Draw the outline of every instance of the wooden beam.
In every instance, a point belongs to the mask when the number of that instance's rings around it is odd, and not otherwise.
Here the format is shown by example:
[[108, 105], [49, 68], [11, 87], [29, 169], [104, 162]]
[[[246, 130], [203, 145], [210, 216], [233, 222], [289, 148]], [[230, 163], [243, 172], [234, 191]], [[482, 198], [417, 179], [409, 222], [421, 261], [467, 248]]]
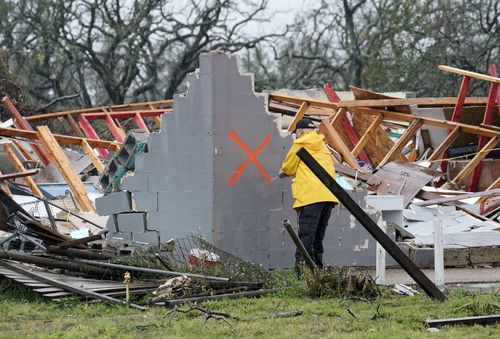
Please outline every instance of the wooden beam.
[[275, 101], [292, 103], [296, 104], [301, 105], [304, 101], [308, 103], [309, 106], [321, 107], [326, 108], [336, 109], [337, 108], [337, 104], [332, 102], [312, 99], [308, 98], [300, 97], [289, 96], [275, 93], [270, 93], [272, 94], [269, 94], [271, 100], [275, 100]]
[[328, 118], [323, 118], [320, 127], [320, 132], [325, 135], [326, 141], [336, 150], [342, 155], [344, 161], [351, 167], [360, 171], [365, 172], [365, 170], [361, 168], [358, 164], [356, 160], [342, 140], [339, 134], [331, 124]]
[[443, 301], [446, 300], [446, 296], [436, 287], [415, 264], [399, 247], [370, 217], [353, 199], [304, 148], [300, 148], [297, 155], [314, 174], [338, 199], [342, 204], [358, 221], [371, 235], [396, 261], [414, 280], [428, 295], [435, 299]]
[[[32, 127], [19, 112], [17, 109], [7, 96], [2, 98], [2, 102], [5, 108], [11, 115], [14, 119], [14, 123], [15, 127], [21, 130], [28, 131], [33, 131]], [[43, 148], [38, 145], [32, 145], [32, 148], [35, 152], [42, 163], [46, 166], [50, 163], [50, 158], [48, 154], [43, 150]]]
[[488, 155], [489, 151], [496, 147], [498, 141], [498, 137], [492, 137], [488, 143], [481, 149], [481, 151], [476, 154], [473, 159], [469, 161], [467, 165], [459, 172], [451, 182], [458, 186], [473, 170], [484, 158]]
[[100, 174], [104, 171], [105, 167], [102, 163], [100, 159], [98, 157], [94, 152], [94, 150], [85, 139], [83, 139], [80, 145], [84, 152], [91, 161], [99, 173]]
[[351, 152], [354, 157], [356, 157], [366, 144], [369, 139], [369, 138], [373, 133], [380, 125], [383, 120], [383, 115], [379, 114], [375, 120], [371, 123], [365, 132], [361, 137]]
[[298, 121], [304, 117], [305, 112], [306, 112], [308, 107], [308, 103], [304, 101], [300, 106], [292, 121], [287, 130], [287, 132], [291, 132], [295, 131], [295, 127], [296, 127]]
[[58, 143], [47, 126], [38, 126], [37, 131], [40, 140], [51, 156], [54, 163], [72, 191], [79, 206], [83, 211], [90, 212], [94, 212], [95, 210], [87, 194], [85, 187], [75, 171], [72, 165], [66, 156]]
[[419, 119], [412, 121], [410, 125], [400, 138], [396, 141], [391, 149], [379, 164], [377, 168], [380, 168], [390, 161], [394, 154], [401, 152], [404, 147], [417, 132], [423, 124], [423, 121]]
[[[5, 180], [1, 180], [0, 183], [0, 187], [3, 191], [9, 195], [12, 195], [12, 192], [11, 192], [7, 182]], [[0, 170], [0, 177], [4, 177], [4, 176]]]
[[343, 118], [346, 113], [346, 110], [343, 108], [339, 108], [333, 117], [330, 122], [332, 126], [334, 126], [338, 124]]
[[[396, 99], [365, 100], [355, 100], [341, 101], [337, 104], [339, 108], [341, 107], [345, 108], [360, 107], [389, 107], [406, 105], [433, 106], [454, 106], [458, 99], [454, 97], [442, 97], [440, 98], [418, 98]], [[465, 104], [470, 105], [486, 105], [487, 101], [487, 97], [473, 97], [465, 99]]]
[[482, 135], [491, 137], [495, 137], [500, 134], [498, 131], [482, 127], [445, 120], [434, 119], [432, 118], [418, 117], [408, 114], [399, 113], [395, 112], [391, 112], [373, 108], [353, 108], [352, 110], [357, 113], [375, 115], [382, 114], [386, 120], [388, 119], [392, 120], [405, 121], [411, 122], [416, 119], [421, 120], [423, 124], [428, 125], [450, 129], [452, 129], [457, 126], [461, 127], [461, 131], [465, 133], [469, 133], [477, 135]]
[[429, 157], [427, 160], [429, 161], [433, 161], [438, 159], [442, 157], [443, 152], [451, 145], [458, 135], [459, 131], [460, 133], [460, 128], [461, 127], [457, 126], [453, 128], [453, 129], [447, 136], [443, 141], [434, 151]]
[[444, 65], [438, 65], [438, 69], [444, 71], [461, 75], [486, 81], [493, 83], [495, 83], [500, 84], [500, 78], [486, 75], [484, 74], [468, 71]]
[[123, 143], [123, 142], [125, 138], [125, 132], [119, 127], [111, 116], [112, 115], [106, 114], [107, 115], [103, 118], [113, 136], [118, 142]]
[[135, 113], [134, 115], [134, 119], [137, 126], [139, 128], [143, 130], [148, 133], [150, 132], [149, 129], [144, 121], [142, 117], [139, 113]]
[[[9, 144], [4, 144], [3, 146], [5, 154], [7, 155], [13, 164], [16, 169], [17, 172], [19, 172], [23, 173], [27, 171], [26, 169]], [[23, 179], [30, 188], [34, 195], [43, 198], [44, 196], [42, 192], [38, 186], [35, 182], [30, 176], [27, 176], [23, 178]]]
[[10, 180], [23, 177], [35, 175], [41, 172], [39, 168], [36, 169], [32, 169], [24, 171], [26, 172], [21, 172], [5, 174], [0, 174], [0, 181]]
[[[0, 136], [7, 137], [18, 138], [22, 138], [30, 140], [38, 140], [37, 132], [33, 131], [25, 131], [16, 129], [6, 128], [0, 128]], [[121, 144], [114, 142], [103, 140], [85, 139], [89, 144], [91, 146], [95, 148], [100, 147], [112, 150], [116, 152], [121, 148]], [[79, 146], [83, 138], [71, 136], [57, 134], [53, 134], [54, 138], [61, 144], [74, 145]]]
[[[149, 108], [159, 110], [162, 108], [172, 108], [173, 104], [173, 100], [161, 100], [157, 101], [148, 102], [140, 103], [135, 103], [118, 105], [97, 107], [93, 108], [81, 109], [65, 111], [50, 113], [48, 113], [26, 117], [26, 120], [31, 121], [43, 121], [50, 120], [64, 116], [68, 114], [72, 116], [78, 116], [83, 113], [83, 114], [90, 113], [99, 113], [105, 110], [109, 112], [123, 112], [128, 110], [131, 111], [148, 110]], [[153, 107], [153, 105], [159, 106], [161, 107]]]
[[12, 140], [12, 141], [16, 147], [23, 156], [27, 161], [36, 161], [36, 160], [32, 155], [20, 142], [16, 140]]
[[162, 121], [160, 117], [159, 116], [155, 116], [154, 118], [155, 126], [159, 129], [160, 129], [162, 125]]
[[67, 114], [64, 115], [64, 117], [70, 127], [75, 135], [76, 136], [82, 138], [86, 137], [80, 128], [80, 127], [73, 117], [72, 115], [67, 113]]

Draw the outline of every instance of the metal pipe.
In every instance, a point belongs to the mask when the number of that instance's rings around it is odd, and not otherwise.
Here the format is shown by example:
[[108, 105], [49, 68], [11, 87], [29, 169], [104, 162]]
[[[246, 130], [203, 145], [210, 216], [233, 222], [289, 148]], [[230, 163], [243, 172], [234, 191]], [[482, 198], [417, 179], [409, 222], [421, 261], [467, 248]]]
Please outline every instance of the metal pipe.
[[305, 263], [309, 266], [310, 269], [315, 270], [316, 266], [303, 244], [297, 235], [294, 231], [288, 219], [284, 219], [282, 223], [285, 228], [289, 234], [295, 244], [297, 248], [301, 253], [304, 259], [305, 259]]
[[77, 272], [83, 272], [92, 274], [98, 276], [104, 276], [113, 274], [109, 270], [103, 269], [68, 261], [54, 259], [50, 258], [19, 253], [17, 252], [0, 250], [0, 259], [7, 259], [27, 263], [33, 264], [44, 267], [49, 267], [65, 269], [70, 271]]
[[90, 265], [111, 268], [133, 271], [148, 273], [167, 275], [176, 276], [186, 276], [192, 278], [207, 279], [205, 280], [223, 281], [227, 282], [230, 280], [229, 278], [212, 276], [202, 275], [189, 273], [170, 271], [139, 267], [101, 262], [94, 261], [82, 259], [75, 259], [76, 262]]

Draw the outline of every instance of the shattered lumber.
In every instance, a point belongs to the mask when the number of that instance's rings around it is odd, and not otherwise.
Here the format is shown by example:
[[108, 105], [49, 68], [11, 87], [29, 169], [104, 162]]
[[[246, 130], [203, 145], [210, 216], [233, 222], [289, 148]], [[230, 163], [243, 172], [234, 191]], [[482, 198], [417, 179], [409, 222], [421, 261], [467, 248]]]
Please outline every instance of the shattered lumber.
[[0, 181], [11, 180], [28, 176], [32, 176], [38, 174], [40, 171], [40, 169], [36, 168], [38, 169], [33, 169], [15, 173], [4, 174], [0, 174]]
[[464, 70], [444, 65], [438, 65], [438, 69], [447, 72], [469, 77], [478, 79], [493, 83], [500, 84], [500, 78], [486, 75], [479, 73]]
[[[96, 148], [101, 147], [99, 148], [109, 149], [115, 152], [118, 151], [121, 146], [121, 144], [114, 142], [104, 140], [100, 140], [88, 139], [72, 136], [57, 134], [53, 134], [54, 138], [61, 144], [74, 145], [79, 146], [84, 139], [88, 142], [90, 146]], [[0, 127], [0, 136], [5, 137], [22, 138], [30, 140], [38, 141], [38, 134], [34, 131], [24, 131], [16, 129], [8, 128], [4, 128]]]
[[[2, 100], [4, 106], [14, 119], [14, 125], [20, 130], [27, 132], [33, 132], [33, 129], [27, 120], [22, 116], [14, 105], [9, 98], [10, 97], [5, 96]], [[42, 163], [46, 166], [50, 163], [50, 158], [43, 148], [38, 145], [32, 145], [33, 149]]]
[[311, 170], [320, 180], [340, 201], [365, 228], [415, 281], [430, 297], [442, 301], [446, 300], [445, 296], [437, 287], [411, 260], [379, 227], [355, 202], [341, 187], [303, 147], [296, 154]]
[[140, 103], [134, 103], [118, 105], [97, 107], [84, 109], [80, 109], [74, 110], [43, 114], [26, 117], [26, 121], [43, 121], [50, 120], [67, 116], [65, 115], [73, 116], [78, 116], [81, 114], [102, 113], [105, 112], [117, 112], [138, 111], [145, 111], [158, 110], [163, 112], [167, 111], [172, 108], [173, 104], [173, 100], [158, 100], [160, 101], [155, 101]]
[[[420, 107], [450, 106], [454, 106], [457, 101], [457, 97], [444, 97], [434, 98], [432, 97], [428, 98], [423, 97], [419, 98], [390, 99], [353, 100], [340, 101], [337, 105], [338, 108], [370, 107], [389, 107], [393, 106], [416, 105]], [[468, 105], [486, 105], [487, 101], [487, 97], [471, 97], [465, 99], [464, 103]]]
[[[4, 144], [3, 146], [5, 154], [7, 155], [16, 169], [20, 173], [26, 173], [27, 171], [20, 159], [17, 157], [10, 144]], [[33, 179], [29, 176], [24, 176], [23, 179], [30, 188], [34, 195], [39, 196], [37, 197], [43, 198], [44, 196], [42, 192], [38, 186]]]
[[81, 209], [86, 212], [95, 212], [95, 209], [80, 178], [76, 173], [73, 167], [47, 126], [38, 126], [37, 129], [38, 133], [37, 133], [40, 140], [50, 155], [54, 164], [55, 164], [59, 171], [63, 176], [71, 189]]

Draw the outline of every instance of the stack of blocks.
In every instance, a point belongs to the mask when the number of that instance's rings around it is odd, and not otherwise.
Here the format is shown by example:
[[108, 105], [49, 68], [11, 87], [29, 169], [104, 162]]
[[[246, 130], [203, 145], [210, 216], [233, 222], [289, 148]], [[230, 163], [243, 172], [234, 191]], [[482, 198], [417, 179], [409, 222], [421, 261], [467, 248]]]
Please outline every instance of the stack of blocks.
[[[215, 52], [200, 56], [200, 69], [187, 76], [188, 94], [174, 96], [173, 114], [163, 114], [161, 132], [149, 134], [147, 152], [136, 154], [134, 175], [123, 177], [120, 192], [113, 193], [96, 200], [97, 212], [102, 215], [112, 215], [108, 225], [110, 238], [122, 238], [125, 242], [134, 241], [147, 242], [154, 246], [169, 239], [194, 234], [200, 235], [216, 246], [245, 259], [259, 263], [268, 268], [287, 267], [293, 265], [295, 248], [282, 226], [282, 219], [296, 220], [296, 214], [291, 207], [293, 202], [290, 192], [290, 179], [272, 180], [277, 174], [293, 139], [280, 131], [280, 117], [267, 112], [266, 94], [256, 94], [253, 89], [253, 75], [239, 73], [238, 56]], [[330, 264], [374, 265], [375, 261], [375, 241], [361, 225], [349, 219], [348, 211], [341, 209], [333, 213], [325, 240], [325, 263]], [[365, 193], [359, 193], [356, 200], [363, 201]]]

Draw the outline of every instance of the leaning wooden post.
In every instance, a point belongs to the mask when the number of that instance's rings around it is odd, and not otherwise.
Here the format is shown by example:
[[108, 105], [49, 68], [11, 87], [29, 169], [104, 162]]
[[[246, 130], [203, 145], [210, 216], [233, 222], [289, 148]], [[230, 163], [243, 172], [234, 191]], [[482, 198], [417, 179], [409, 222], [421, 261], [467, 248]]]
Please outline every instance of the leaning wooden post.
[[47, 126], [38, 126], [37, 131], [38, 137], [49, 153], [54, 163], [64, 178], [74, 195], [79, 206], [83, 211], [90, 212], [94, 212], [95, 209], [87, 194], [87, 192], [81, 180], [75, 171], [71, 163], [66, 156], [57, 141], [52, 134]]
[[335, 180], [311, 155], [305, 148], [301, 148], [297, 151], [297, 155], [316, 176], [339, 200], [351, 213], [370, 234], [373, 238], [381, 244], [384, 248], [396, 261], [415, 281], [430, 297], [442, 301], [446, 300], [446, 297], [436, 286], [411, 260], [399, 247], [394, 241], [388, 237], [366, 213], [352, 198]]
[[[21, 161], [17, 156], [12, 148], [10, 144], [4, 144], [3, 146], [5, 154], [7, 155], [16, 169], [17, 172], [22, 173], [26, 172], [26, 169]], [[27, 176], [23, 178], [23, 179], [30, 188], [33, 194], [41, 198], [45, 197], [44, 196], [42, 192], [34, 180], [29, 176]]]
[[435, 279], [435, 283], [441, 290], [444, 289], [444, 255], [443, 232], [443, 220], [440, 218], [434, 220], [434, 257]]
[[[378, 284], [384, 284], [385, 282], [386, 256], [386, 252], [382, 245], [378, 242], [377, 241], [376, 248], [376, 278], [375, 282]], [[386, 223], [382, 220], [381, 216], [377, 224], [384, 233], [386, 233]]]

